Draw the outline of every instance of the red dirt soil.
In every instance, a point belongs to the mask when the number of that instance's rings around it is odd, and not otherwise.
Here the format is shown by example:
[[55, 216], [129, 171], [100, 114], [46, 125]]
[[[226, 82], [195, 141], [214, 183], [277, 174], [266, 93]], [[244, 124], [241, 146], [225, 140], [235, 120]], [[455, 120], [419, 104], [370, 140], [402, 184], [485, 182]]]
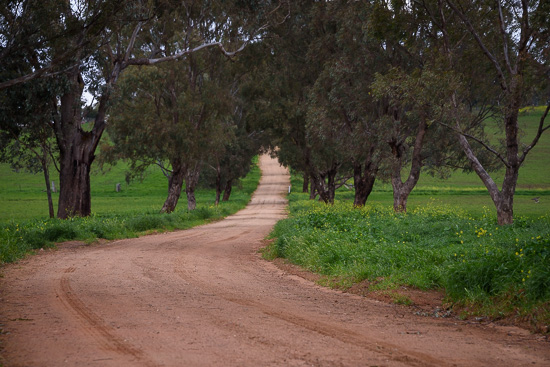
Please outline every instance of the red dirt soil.
[[259, 187], [247, 208], [222, 221], [188, 230], [93, 245], [65, 245], [54, 251], [44, 251], [13, 264], [3, 266], [0, 284], [1, 363], [7, 366], [360, 366], [550, 366], [550, 344], [542, 335], [532, 335], [521, 328], [471, 324], [457, 319], [421, 316], [409, 308], [321, 287], [285, 267], [263, 260], [258, 252], [273, 225], [286, 214], [284, 194], [289, 188], [288, 172], [267, 156], [261, 156], [260, 163], [263, 174]]

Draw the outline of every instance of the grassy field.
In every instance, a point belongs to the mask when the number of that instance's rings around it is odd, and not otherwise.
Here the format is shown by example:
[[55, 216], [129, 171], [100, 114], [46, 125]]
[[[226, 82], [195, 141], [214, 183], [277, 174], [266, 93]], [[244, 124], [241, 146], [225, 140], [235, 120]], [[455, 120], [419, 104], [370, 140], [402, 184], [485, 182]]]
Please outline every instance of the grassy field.
[[[504, 318], [529, 323], [533, 330], [545, 332], [550, 331], [550, 168], [550, 134], [546, 134], [533, 150], [521, 172], [515, 202], [515, 224], [508, 226], [497, 226], [494, 206], [485, 188], [475, 174], [454, 173], [449, 180], [440, 180], [424, 175], [409, 198], [408, 214], [395, 214], [392, 209], [392, 193], [390, 184], [378, 183], [364, 208], [353, 209], [353, 190], [339, 189], [334, 207], [308, 199], [308, 195], [296, 191], [289, 195], [290, 217], [279, 222], [272, 233], [274, 241], [263, 253], [268, 258], [281, 257], [322, 275], [322, 283], [346, 289], [357, 283], [367, 284], [369, 292], [383, 291], [393, 295], [396, 302], [405, 304], [413, 302], [398, 292], [401, 287], [442, 291], [453, 310], [465, 316], [482, 315], [497, 319]], [[521, 116], [528, 137], [533, 136], [541, 112]], [[301, 189], [301, 177], [292, 176], [292, 186]], [[496, 173], [497, 180], [502, 179], [502, 173]], [[539, 203], [534, 202], [533, 197], [539, 197]]]
[[[0, 263], [14, 261], [35, 249], [50, 246], [57, 242], [72, 240], [92, 242], [98, 239], [113, 239], [133, 237], [152, 232], [187, 228], [227, 216], [245, 207], [256, 188], [260, 177], [260, 171], [256, 164], [247, 177], [243, 179], [240, 186], [233, 189], [229, 202], [221, 202], [219, 206], [214, 206], [215, 190], [198, 189], [196, 193], [197, 209], [191, 212], [187, 211], [187, 204], [184, 192], [176, 210], [170, 214], [158, 214], [167, 195], [167, 180], [158, 169], [151, 168], [141, 181], [135, 181], [129, 184], [125, 183], [125, 165], [115, 166], [106, 173], [96, 172], [92, 175], [92, 216], [85, 218], [73, 218], [66, 221], [48, 218], [47, 200], [42, 176], [23, 173], [13, 173], [6, 164], [0, 166]], [[121, 182], [122, 190], [117, 193], [114, 186]], [[58, 194], [53, 194], [56, 200]]]

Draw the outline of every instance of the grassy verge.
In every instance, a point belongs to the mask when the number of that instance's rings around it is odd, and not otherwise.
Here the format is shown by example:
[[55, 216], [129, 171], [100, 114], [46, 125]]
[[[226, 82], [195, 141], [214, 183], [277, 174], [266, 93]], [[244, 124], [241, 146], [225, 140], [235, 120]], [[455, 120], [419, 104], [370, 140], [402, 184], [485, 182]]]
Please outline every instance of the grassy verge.
[[[32, 208], [34, 204], [43, 208], [45, 204], [45, 194], [40, 196], [41, 200], [32, 198], [41, 194], [39, 190], [26, 190], [25, 195], [11, 196], [13, 209], [12, 218], [7, 210], [11, 207], [4, 206], [0, 221], [0, 263], [13, 262], [33, 250], [52, 246], [58, 242], [78, 240], [90, 243], [100, 239], [108, 240], [133, 237], [154, 232], [188, 228], [225, 217], [245, 207], [258, 184], [260, 176], [260, 170], [256, 164], [247, 177], [243, 179], [239, 187], [234, 188], [229, 201], [220, 203], [217, 207], [213, 205], [215, 194], [213, 190], [198, 190], [196, 194], [197, 209], [193, 211], [186, 211], [186, 201], [182, 198], [176, 211], [170, 214], [158, 214], [166, 195], [165, 180], [162, 176], [152, 185], [145, 181], [133, 185], [131, 190], [127, 188], [121, 193], [114, 193], [114, 185], [108, 184], [109, 189], [102, 193], [100, 184], [93, 198], [94, 212], [92, 216], [84, 218], [75, 217], [68, 220], [42, 219], [33, 215]], [[95, 176], [95, 180], [107, 180], [104, 176]], [[23, 219], [25, 211], [29, 219]], [[149, 176], [146, 180], [153, 179]]]
[[[293, 193], [289, 195], [290, 207], [290, 219], [279, 222], [272, 233], [274, 241], [263, 253], [268, 258], [282, 257], [313, 272], [321, 274], [321, 283], [345, 289], [358, 286], [362, 290], [390, 294], [396, 303], [410, 304], [411, 300], [399, 293], [402, 287], [443, 292], [450, 307], [462, 316], [488, 316], [493, 319], [506, 318], [518, 322], [530, 324], [534, 330], [548, 332], [550, 328], [550, 176], [547, 169], [550, 164], [550, 134], [545, 134], [528, 157], [521, 171], [514, 202], [515, 225], [502, 227], [497, 226], [494, 205], [479, 178], [473, 173], [453, 172], [448, 180], [443, 180], [423, 174], [408, 201], [408, 214], [393, 214], [391, 184], [377, 182], [365, 208], [352, 209], [354, 190], [340, 189], [336, 194], [337, 202], [333, 207], [309, 200], [307, 195], [296, 192], [302, 185], [301, 178], [292, 175]], [[522, 112], [521, 122], [527, 143], [534, 136], [542, 111], [538, 110]], [[493, 172], [496, 181], [501, 182], [504, 172]]]
[[350, 203], [338, 202], [332, 207], [316, 201], [311, 201], [301, 194], [291, 194], [291, 217], [278, 223], [271, 235], [276, 239], [265, 253], [267, 257], [283, 257], [294, 263], [332, 279], [333, 284], [345, 289], [360, 281], [369, 280], [370, 290], [386, 290], [404, 286], [425, 290], [434, 289], [443, 290], [449, 303], [465, 314], [487, 315], [494, 318], [517, 317], [530, 321], [532, 325], [542, 330], [550, 324], [550, 215], [545, 215], [535, 219], [520, 217], [513, 226], [500, 227], [496, 225], [496, 218], [488, 212], [477, 217], [449, 206], [433, 204], [417, 208], [406, 214], [395, 214], [389, 205], [373, 204], [355, 210]]

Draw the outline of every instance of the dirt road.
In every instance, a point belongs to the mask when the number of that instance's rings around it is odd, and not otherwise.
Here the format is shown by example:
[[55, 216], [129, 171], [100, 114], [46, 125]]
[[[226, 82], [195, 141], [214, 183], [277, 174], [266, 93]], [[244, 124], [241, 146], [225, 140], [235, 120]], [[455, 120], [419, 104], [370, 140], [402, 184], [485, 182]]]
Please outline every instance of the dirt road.
[[285, 215], [284, 193], [288, 188], [288, 175], [275, 161], [263, 155], [260, 162], [263, 174], [260, 186], [246, 209], [220, 222], [189, 230], [88, 246], [66, 246], [56, 251], [47, 251], [1, 269], [0, 294], [1, 352], [5, 366], [365, 366], [550, 366], [550, 343], [516, 328], [481, 327], [457, 320], [417, 316], [405, 308], [322, 288], [297, 276], [288, 274], [257, 255], [262, 242], [276, 221]]

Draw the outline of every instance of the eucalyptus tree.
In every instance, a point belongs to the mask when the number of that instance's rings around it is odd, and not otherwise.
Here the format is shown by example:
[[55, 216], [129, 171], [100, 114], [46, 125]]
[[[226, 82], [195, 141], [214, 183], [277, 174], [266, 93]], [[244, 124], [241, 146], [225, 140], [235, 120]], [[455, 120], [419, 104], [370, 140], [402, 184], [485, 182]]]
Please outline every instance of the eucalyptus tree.
[[[51, 80], [63, 80], [65, 88], [57, 97], [57, 110], [53, 127], [59, 149], [60, 189], [58, 217], [63, 218], [74, 215], [85, 216], [91, 213], [90, 180], [90, 168], [95, 158], [95, 153], [106, 126], [107, 110], [113, 89], [123, 71], [133, 65], [153, 65], [182, 58], [206, 48], [216, 48], [228, 57], [237, 54], [252, 40], [263, 33], [269, 22], [267, 17], [280, 21], [278, 10], [283, 8], [281, 3], [263, 2], [185, 2], [166, 0], [156, 1], [103, 0], [98, 2], [50, 0], [42, 1], [32, 0], [23, 2], [9, 0], [3, 16], [10, 21], [2, 29], [2, 61], [10, 61], [9, 65], [30, 64], [34, 72], [28, 73], [29, 68], [0, 81], [4, 87], [23, 82], [28, 78], [47, 77]], [[81, 129], [83, 91], [91, 92], [97, 104], [97, 114], [90, 130]], [[17, 40], [23, 39], [17, 25], [30, 21], [33, 26], [28, 29], [34, 42], [24, 43], [25, 47], [16, 48]], [[177, 49], [166, 48], [166, 43], [172, 37], [183, 41]], [[210, 29], [205, 27], [205, 20], [214, 27]]]
[[[450, 102], [451, 97], [458, 88], [464, 88], [463, 80], [466, 73], [460, 74], [441, 65], [442, 55], [441, 31], [437, 21], [438, 13], [426, 4], [441, 4], [442, 1], [425, 1], [392, 3], [391, 7], [386, 1], [377, 1], [370, 18], [373, 30], [371, 33], [380, 43], [391, 67], [376, 75], [376, 81], [372, 84], [373, 92], [383, 110], [380, 116], [385, 134], [388, 171], [381, 176], [389, 179], [392, 185], [395, 211], [406, 211], [407, 199], [417, 183], [423, 170], [435, 175], [446, 176], [450, 170], [460, 168], [466, 169], [464, 157], [453, 133], [445, 127], [456, 118], [455, 110]], [[460, 65], [463, 71], [469, 70], [469, 78], [470, 97], [476, 95], [487, 80], [473, 59], [468, 59], [466, 65]], [[458, 37], [458, 44], [463, 54], [470, 56], [468, 39]], [[489, 109], [480, 106], [476, 110], [479, 116], [488, 116]], [[482, 128], [478, 126], [471, 130], [483, 136]], [[484, 95], [477, 95], [478, 101], [485, 102]], [[488, 169], [493, 169], [492, 161], [487, 159]], [[408, 174], [402, 171], [408, 167]], [[460, 36], [458, 31], [453, 36]], [[478, 152], [477, 145], [473, 149]], [[473, 110], [473, 104], [469, 106]]]
[[160, 212], [172, 212], [176, 207], [184, 182], [189, 211], [196, 208], [195, 192], [201, 168], [207, 157], [216, 157], [223, 155], [227, 142], [234, 139], [230, 118], [233, 102], [230, 92], [230, 84], [224, 83], [224, 64], [229, 62], [217, 52], [210, 51], [192, 55], [184, 60], [167, 63], [158, 66], [129, 70], [119, 83], [119, 90], [113, 108], [108, 130], [113, 142], [112, 152], [117, 152], [114, 156], [130, 159], [132, 170], [141, 171], [151, 164], [161, 164], [169, 179], [168, 196]]
[[253, 157], [257, 155], [261, 148], [261, 140], [258, 133], [254, 131], [248, 131], [244, 122], [242, 110], [237, 108], [230, 117], [229, 122], [225, 127], [230, 130], [226, 134], [217, 136], [223, 137], [223, 141], [218, 140], [215, 149], [211, 150], [205, 163], [212, 169], [213, 174], [208, 174], [209, 170], [205, 171], [206, 180], [209, 187], [215, 188], [215, 205], [218, 205], [220, 201], [228, 201], [232, 192], [233, 187], [250, 172]]
[[[545, 125], [545, 120], [550, 110], [550, 101], [546, 101], [547, 106], [539, 122], [536, 134], [530, 141], [522, 144], [518, 117], [520, 108], [529, 101], [530, 90], [538, 84], [537, 79], [541, 78], [546, 83], [550, 82], [550, 76], [548, 72], [548, 52], [550, 48], [550, 4], [546, 1], [535, 1], [523, 0], [515, 2], [496, 1], [488, 2], [481, 2], [475, 6], [458, 1], [446, 0], [446, 3], [477, 43], [479, 56], [489, 61], [492, 66], [491, 72], [500, 87], [500, 95], [495, 99], [502, 104], [500, 125], [505, 135], [502, 147], [493, 146], [491, 142], [479, 139], [465, 131], [459, 123], [455, 126], [460, 143], [473, 168], [488, 190], [497, 210], [498, 223], [502, 225], [513, 223], [513, 201], [520, 169], [528, 154], [538, 142], [543, 132], [549, 129], [550, 125]], [[500, 188], [484, 167], [471, 147], [471, 141], [477, 142], [497, 157], [505, 169], [505, 174]], [[492, 32], [485, 32], [475, 24], [480, 8], [484, 9], [485, 17], [492, 23]]]
[[[319, 99], [314, 91], [316, 83], [326, 64], [335, 53], [334, 40], [337, 22], [334, 11], [339, 6], [326, 1], [309, 1], [296, 4], [291, 18], [279, 28], [273, 29], [275, 35], [270, 40], [274, 50], [273, 57], [270, 61], [272, 79], [271, 84], [275, 86], [276, 102], [269, 105], [270, 110], [275, 112], [275, 125], [276, 138], [273, 143], [277, 148], [276, 153], [282, 163], [303, 174], [304, 178], [303, 192], [307, 190], [307, 182], [311, 183], [310, 197], [314, 198], [318, 194], [324, 202], [333, 202], [339, 174], [345, 171], [345, 177], [349, 170], [342, 171], [343, 166], [349, 165], [348, 156], [335, 145], [343, 138], [342, 133], [330, 130], [327, 125], [315, 120], [320, 117], [321, 110], [312, 108], [312, 101]], [[316, 90], [322, 89], [319, 85]]]
[[387, 153], [383, 150], [386, 144], [387, 128], [380, 119], [385, 107], [373, 97], [371, 85], [374, 81], [376, 73], [385, 72], [398, 57], [389, 53], [391, 49], [384, 47], [384, 41], [378, 38], [377, 24], [372, 18], [375, 9], [371, 3], [362, 2], [352, 3], [331, 3], [327, 5], [330, 16], [325, 22], [332, 27], [332, 32], [327, 34], [321, 41], [314, 43], [310, 50], [311, 57], [322, 52], [320, 48], [331, 50], [324, 63], [323, 69], [310, 92], [308, 122], [309, 131], [317, 131], [324, 139], [337, 132], [340, 138], [331, 140], [335, 150], [349, 166], [342, 174], [353, 176], [355, 193], [354, 206], [359, 207], [365, 205], [374, 185], [383, 158]]
[[[252, 85], [247, 88], [247, 93], [255, 95], [255, 101], [251, 106], [249, 115], [265, 122], [265, 129], [272, 137], [270, 146], [282, 164], [302, 174], [304, 178], [303, 191], [307, 191], [307, 186], [311, 173], [311, 148], [307, 141], [306, 132], [307, 97], [308, 89], [313, 85], [322, 65], [322, 58], [313, 62], [308, 58], [307, 52], [310, 45], [315, 39], [311, 26], [314, 8], [324, 5], [319, 2], [308, 0], [309, 1], [292, 2], [290, 15], [287, 21], [275, 27], [270, 28], [264, 44], [269, 52], [264, 53], [263, 63], [257, 69], [255, 78], [257, 82], [255, 89]], [[314, 190], [314, 184], [312, 180], [312, 194]]]
[[[50, 165], [55, 162], [57, 152], [52, 130], [50, 127], [53, 123], [52, 117], [55, 112], [56, 87], [44, 80], [35, 79], [24, 84], [20, 84], [2, 92], [4, 97], [0, 106], [0, 161], [8, 163], [14, 171], [24, 170], [33, 173], [42, 172], [44, 176], [50, 219], [55, 216], [52, 197], [52, 189], [50, 183]], [[11, 123], [15, 120], [16, 124]]]
[[[393, 190], [394, 208], [395, 212], [406, 212], [408, 197], [418, 182], [422, 169], [428, 169], [435, 173], [451, 165], [455, 167], [461, 164], [460, 158], [455, 156], [459, 149], [452, 134], [443, 126], [452, 118], [452, 109], [449, 104], [450, 96], [453, 92], [458, 82], [453, 75], [442, 75], [432, 72], [428, 68], [407, 74], [402, 69], [393, 69], [384, 75], [378, 75], [373, 85], [373, 93], [377, 99], [386, 101], [387, 105], [386, 113], [380, 117], [387, 130], [387, 142], [390, 152], [389, 158], [390, 178]], [[405, 181], [402, 180], [404, 168], [408, 168]]]
[[[473, 2], [458, 0], [432, 1], [416, 1], [431, 18], [440, 41], [439, 51], [445, 56], [440, 68], [443, 73], [453, 72], [460, 76], [463, 85], [454, 91], [450, 99], [455, 119], [446, 126], [455, 132], [461, 147], [473, 169], [486, 187], [496, 208], [498, 223], [502, 225], [513, 223], [513, 201], [520, 169], [529, 153], [538, 142], [541, 136], [550, 126], [545, 121], [550, 109], [550, 102], [547, 98], [550, 83], [548, 54], [550, 47], [550, 5], [547, 1], [529, 0], [514, 1], [486, 0]], [[534, 96], [542, 96], [547, 107], [541, 117], [534, 137], [522, 142], [522, 133], [518, 120], [520, 108], [531, 103]], [[505, 137], [498, 142], [483, 135], [483, 128], [490, 116]], [[491, 175], [486, 155], [493, 157], [489, 161], [497, 161], [505, 172], [502, 184], [497, 184]], [[492, 115], [485, 112], [492, 111]]]

